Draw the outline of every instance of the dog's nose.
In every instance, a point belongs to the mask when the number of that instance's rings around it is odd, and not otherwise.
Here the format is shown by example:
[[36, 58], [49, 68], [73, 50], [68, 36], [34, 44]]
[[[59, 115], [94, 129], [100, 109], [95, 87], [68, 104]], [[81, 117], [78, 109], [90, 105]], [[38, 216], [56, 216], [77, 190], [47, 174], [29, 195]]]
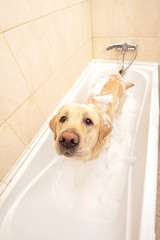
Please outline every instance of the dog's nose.
[[60, 145], [64, 147], [70, 149], [68, 148], [73, 148], [79, 144], [79, 138], [77, 134], [72, 132], [64, 132], [60, 135], [59, 140]]

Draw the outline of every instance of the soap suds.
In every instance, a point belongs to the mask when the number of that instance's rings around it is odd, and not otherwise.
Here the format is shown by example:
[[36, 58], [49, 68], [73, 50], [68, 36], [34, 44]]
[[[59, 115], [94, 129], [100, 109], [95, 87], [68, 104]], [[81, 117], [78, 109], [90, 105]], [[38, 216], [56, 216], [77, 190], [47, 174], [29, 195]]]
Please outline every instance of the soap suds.
[[111, 140], [110, 147], [106, 146], [104, 148], [98, 159], [97, 159], [84, 163], [80, 161], [63, 157], [59, 157], [56, 163], [55, 162], [57, 168], [56, 173], [53, 178], [53, 193], [58, 205], [69, 215], [73, 215], [79, 218], [84, 218], [93, 221], [98, 221], [113, 222], [118, 215], [121, 206], [126, 184], [127, 178], [128, 166], [132, 163], [134, 159], [130, 152], [132, 147], [132, 141], [135, 130], [137, 115], [137, 103], [130, 91], [127, 91], [126, 100], [121, 114], [115, 116], [113, 127], [111, 134]]
[[99, 96], [93, 96], [93, 99], [97, 102], [98, 102], [97, 106], [100, 107], [105, 113], [108, 109], [111, 102], [112, 104], [113, 98], [113, 96], [111, 95], [103, 95]]
[[[92, 96], [100, 95], [102, 90], [105, 85], [109, 80], [109, 78], [114, 80], [115, 79], [114, 77], [115, 73], [111, 71], [111, 72], [106, 73], [102, 73], [98, 76], [96, 76], [91, 85], [88, 92], [88, 97], [87, 97], [88, 99], [94, 97]], [[122, 80], [121, 74], [120, 76], [117, 72], [116, 76], [117, 74]]]
[[104, 113], [102, 117], [103, 117], [104, 123], [104, 125], [107, 125], [109, 129], [111, 127], [110, 123], [109, 125], [110, 120], [108, 115], [105, 113]]
[[89, 90], [88, 94], [88, 98], [90, 98], [97, 95], [101, 95], [100, 94], [104, 86], [109, 80], [109, 76], [110, 75], [106, 74], [101, 76], [98, 78], [98, 81], [92, 83], [92, 84]]

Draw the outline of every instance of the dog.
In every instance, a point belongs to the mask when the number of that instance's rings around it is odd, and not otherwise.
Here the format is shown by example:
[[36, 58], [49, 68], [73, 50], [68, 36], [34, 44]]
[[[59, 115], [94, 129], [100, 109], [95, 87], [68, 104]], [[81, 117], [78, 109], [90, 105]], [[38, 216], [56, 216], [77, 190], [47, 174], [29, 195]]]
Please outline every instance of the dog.
[[119, 74], [113, 74], [108, 77], [104, 77], [101, 79], [91, 87], [88, 96], [88, 98], [85, 104], [68, 104], [63, 106], [58, 112], [51, 120], [49, 124], [51, 129], [54, 133], [55, 147], [58, 154], [73, 158], [80, 160], [84, 162], [94, 159], [98, 157], [105, 143], [110, 142], [110, 134], [112, 130], [113, 126], [113, 122], [115, 113], [121, 113], [123, 105], [125, 100], [126, 94], [126, 90], [135, 85], [130, 82], [125, 83]]

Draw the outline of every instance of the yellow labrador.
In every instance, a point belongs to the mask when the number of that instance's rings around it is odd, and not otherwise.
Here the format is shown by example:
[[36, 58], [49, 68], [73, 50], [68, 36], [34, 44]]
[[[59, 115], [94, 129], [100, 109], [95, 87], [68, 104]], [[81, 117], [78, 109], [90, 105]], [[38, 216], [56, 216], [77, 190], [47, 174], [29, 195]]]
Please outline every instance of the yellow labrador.
[[106, 82], [98, 92], [94, 91], [99, 88], [96, 84], [92, 87], [86, 104], [72, 104], [64, 105], [55, 116], [51, 119], [50, 124], [50, 128], [54, 133], [55, 147], [58, 154], [77, 159], [85, 162], [86, 161], [91, 160], [97, 158], [101, 150], [105, 143], [110, 141], [110, 133], [113, 127], [113, 120], [115, 112], [121, 112], [126, 95], [125, 90], [134, 85], [131, 83], [124, 83], [122, 79], [119, 75], [115, 74], [116, 75], [110, 75]]

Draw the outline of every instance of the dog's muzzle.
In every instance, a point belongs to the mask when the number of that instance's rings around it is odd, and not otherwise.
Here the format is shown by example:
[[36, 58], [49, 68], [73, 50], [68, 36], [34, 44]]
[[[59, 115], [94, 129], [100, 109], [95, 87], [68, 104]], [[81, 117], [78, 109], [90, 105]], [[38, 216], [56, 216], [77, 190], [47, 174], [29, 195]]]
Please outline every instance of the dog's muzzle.
[[79, 138], [78, 134], [77, 134], [73, 132], [69, 132], [65, 131], [59, 136], [58, 140], [60, 148], [62, 154], [68, 156], [72, 155], [75, 151], [76, 147], [78, 146], [80, 141], [79, 142]]

